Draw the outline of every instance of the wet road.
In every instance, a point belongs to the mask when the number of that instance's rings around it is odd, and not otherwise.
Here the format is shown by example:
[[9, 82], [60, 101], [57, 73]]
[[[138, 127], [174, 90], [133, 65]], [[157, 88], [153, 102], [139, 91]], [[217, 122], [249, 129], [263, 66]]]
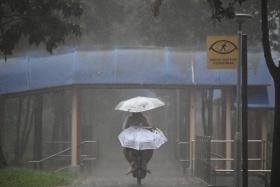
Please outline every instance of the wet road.
[[[174, 164], [164, 163], [160, 165], [156, 164], [151, 164], [150, 169], [152, 172], [152, 174], [148, 174], [144, 180], [143, 178], [141, 187], [206, 187], [201, 182], [190, 177], [191, 175], [188, 170], [187, 173], [183, 174], [182, 168], [174, 166]], [[137, 180], [130, 175], [125, 174], [127, 170], [127, 165], [123, 166], [124, 165], [118, 165], [118, 167], [110, 167], [107, 165], [103, 167], [100, 166], [91, 172], [86, 174], [86, 177], [82, 180], [76, 185], [73, 187], [138, 187], [141, 185], [137, 185]]]
[[124, 176], [126, 177], [116, 178], [112, 178], [90, 177], [81, 182], [80, 184], [75, 187], [140, 187], [138, 186], [145, 187], [205, 187], [200, 183], [191, 179], [189, 179], [186, 177], [169, 177], [161, 178], [150, 176], [149, 176], [142, 181], [142, 185], [137, 185], [136, 180], [130, 176]]
[[[73, 187], [138, 187], [141, 185], [137, 185], [137, 180], [130, 175], [126, 175], [129, 167], [128, 163], [124, 157], [122, 149], [121, 149], [118, 141], [112, 141], [112, 138], [108, 136], [106, 141], [105, 137], [106, 133], [102, 133], [103, 136], [98, 138], [102, 138], [103, 146], [100, 146], [99, 157], [98, 161], [93, 163], [92, 167], [90, 168], [90, 172], [84, 172], [86, 177]], [[144, 180], [143, 179], [141, 187], [206, 187], [199, 182], [192, 180], [190, 172], [183, 173], [182, 165], [176, 160], [174, 150], [174, 144], [172, 144], [172, 140], [171, 135], [169, 137], [170, 141], [159, 149], [155, 151], [151, 160], [148, 165], [148, 169], [152, 172], [152, 174], [148, 174]], [[160, 129], [164, 129], [163, 127]]]

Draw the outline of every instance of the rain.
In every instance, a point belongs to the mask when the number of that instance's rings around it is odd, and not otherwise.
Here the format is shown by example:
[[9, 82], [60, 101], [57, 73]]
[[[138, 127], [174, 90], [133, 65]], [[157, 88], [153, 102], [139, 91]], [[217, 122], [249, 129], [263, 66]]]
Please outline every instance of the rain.
[[[269, 187], [271, 180], [272, 154], [275, 112], [276, 104], [273, 79], [263, 54], [260, 3], [248, 1], [235, 5], [235, 11], [249, 13], [252, 17], [244, 22], [241, 27], [235, 19], [224, 18], [220, 21], [214, 18], [208, 2], [200, 0], [81, 0], [83, 12], [80, 17], [72, 19], [81, 26], [81, 35], [77, 37], [70, 35], [49, 53], [44, 42], [29, 44], [30, 40], [26, 34], [22, 36], [10, 55], [1, 51], [0, 69], [0, 173], [3, 168], [25, 168], [36, 171], [49, 171], [56, 174], [66, 172], [75, 173], [75, 179], [68, 184], [60, 184], [66, 187], [187, 187], [244, 187], [244, 166], [243, 155], [247, 152], [248, 187]], [[157, 148], [153, 148], [153, 155], [146, 165], [145, 174], [140, 183], [134, 175], [132, 165], [125, 156], [126, 147], [119, 137], [124, 130], [124, 121], [134, 113], [140, 112], [118, 107], [120, 103], [139, 96], [156, 99], [163, 103], [158, 106], [141, 111], [149, 126], [151, 132], [158, 130], [165, 138]], [[228, 50], [224, 39], [209, 44], [208, 36], [221, 37], [235, 36], [239, 40], [240, 29], [246, 34], [248, 67], [247, 73], [248, 81], [246, 88], [246, 113], [240, 108], [244, 98], [244, 88], [237, 82], [245, 79], [237, 73], [239, 65], [223, 66], [207, 64], [210, 52], [217, 52], [223, 44], [224, 54]], [[273, 40], [273, 46], [278, 46], [280, 42], [279, 10], [275, 15], [271, 6], [272, 15], [270, 25], [270, 35]], [[238, 52], [240, 43], [233, 43], [229, 53], [236, 51], [236, 64], [240, 59]], [[280, 50], [276, 47], [272, 49], [272, 58], [276, 63], [280, 58]], [[245, 152], [243, 141], [244, 123], [248, 129], [247, 148]], [[279, 1], [273, 0], [273, 5], [280, 7]], [[152, 5], [161, 2], [156, 10]], [[0, 182], [0, 187], [8, 186]], [[225, 5], [233, 0], [227, 0]]]

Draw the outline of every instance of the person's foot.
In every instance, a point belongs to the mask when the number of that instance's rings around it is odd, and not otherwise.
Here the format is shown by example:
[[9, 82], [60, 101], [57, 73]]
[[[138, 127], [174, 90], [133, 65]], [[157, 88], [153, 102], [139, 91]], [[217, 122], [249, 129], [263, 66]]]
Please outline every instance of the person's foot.
[[133, 171], [133, 167], [131, 165], [128, 169], [127, 173], [125, 174], [127, 175], [131, 174]]

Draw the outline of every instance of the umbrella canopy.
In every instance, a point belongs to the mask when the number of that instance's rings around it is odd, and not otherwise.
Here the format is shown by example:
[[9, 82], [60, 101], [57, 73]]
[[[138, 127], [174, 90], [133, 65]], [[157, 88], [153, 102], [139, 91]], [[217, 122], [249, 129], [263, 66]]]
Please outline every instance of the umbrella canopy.
[[141, 112], [146, 111], [160, 107], [166, 105], [162, 101], [156, 98], [145, 97], [141, 97], [140, 96], [133, 98], [123, 101], [120, 102], [115, 108], [115, 110], [118, 110], [132, 112]]
[[161, 130], [157, 128], [155, 128], [131, 126], [120, 133], [118, 137], [122, 147], [130, 148], [138, 150], [153, 149], [157, 149], [162, 145], [167, 142], [167, 139]]

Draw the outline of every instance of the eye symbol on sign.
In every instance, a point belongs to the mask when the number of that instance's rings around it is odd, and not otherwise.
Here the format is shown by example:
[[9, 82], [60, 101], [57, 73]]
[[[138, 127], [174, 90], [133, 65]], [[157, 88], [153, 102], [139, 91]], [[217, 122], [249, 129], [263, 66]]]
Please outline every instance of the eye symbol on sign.
[[215, 52], [219, 54], [229, 54], [236, 50], [237, 48], [237, 47], [233, 42], [226, 40], [220, 40], [218, 41], [217, 41], [210, 46], [209, 50], [213, 50]]

